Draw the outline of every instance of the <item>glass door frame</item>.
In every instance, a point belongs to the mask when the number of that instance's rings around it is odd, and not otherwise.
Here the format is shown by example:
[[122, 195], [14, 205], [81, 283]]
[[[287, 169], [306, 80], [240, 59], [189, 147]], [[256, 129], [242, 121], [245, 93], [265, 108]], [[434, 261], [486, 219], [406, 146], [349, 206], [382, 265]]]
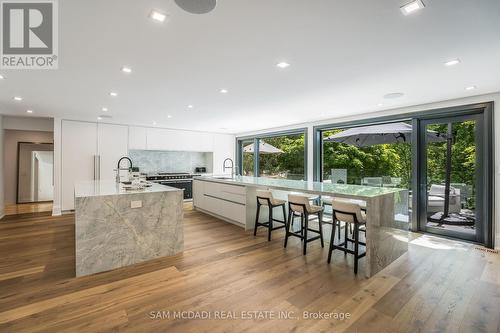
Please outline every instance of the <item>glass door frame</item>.
[[448, 117], [477, 114], [481, 116], [483, 125], [483, 140], [484, 144], [482, 148], [483, 162], [483, 183], [482, 196], [483, 200], [482, 206], [475, 209], [482, 209], [484, 225], [483, 231], [479, 243], [490, 248], [494, 248], [494, 238], [495, 234], [493, 216], [493, 206], [494, 170], [493, 130], [494, 131], [493, 111], [494, 103], [489, 102], [420, 111], [342, 122], [318, 125], [313, 127], [313, 145], [314, 163], [313, 167], [314, 181], [322, 181], [322, 132], [329, 129], [372, 125], [383, 123], [406, 120], [411, 120], [413, 129], [412, 134], [412, 166], [412, 191], [412, 207], [417, 207], [412, 212], [410, 231], [421, 231], [420, 224], [422, 213], [421, 206], [426, 203], [425, 199], [426, 191], [422, 191], [420, 184], [422, 175], [421, 160], [421, 151], [424, 147], [423, 142], [419, 138], [423, 121]]
[[427, 164], [427, 147], [426, 136], [427, 125], [455, 123], [467, 121], [475, 121], [475, 136], [476, 154], [475, 175], [476, 189], [478, 189], [475, 194], [476, 202], [480, 203], [484, 203], [484, 192], [480, 189], [484, 189], [484, 162], [483, 143], [484, 137], [480, 134], [484, 132], [484, 120], [481, 114], [476, 113], [472, 113], [467, 115], [452, 116], [452, 115], [439, 118], [426, 119], [420, 120], [419, 142], [422, 148], [419, 151], [420, 156], [419, 161], [420, 174], [419, 185], [419, 200], [420, 204], [417, 206], [419, 211], [419, 230], [430, 233], [448, 237], [482, 243], [484, 242], [484, 212], [481, 206], [475, 209], [475, 215], [477, 224], [475, 226], [475, 235], [469, 235], [455, 231], [428, 227], [427, 210], [427, 189], [428, 185]]

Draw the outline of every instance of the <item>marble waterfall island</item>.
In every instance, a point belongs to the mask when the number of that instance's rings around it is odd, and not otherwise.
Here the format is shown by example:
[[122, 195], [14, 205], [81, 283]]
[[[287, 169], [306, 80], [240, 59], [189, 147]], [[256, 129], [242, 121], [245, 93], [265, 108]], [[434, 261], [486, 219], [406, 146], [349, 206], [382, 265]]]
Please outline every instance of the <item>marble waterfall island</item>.
[[197, 210], [210, 214], [250, 230], [254, 229], [256, 214], [256, 197], [258, 189], [273, 190], [277, 198], [287, 200], [287, 193], [296, 192], [321, 196], [360, 200], [366, 202], [367, 221], [366, 226], [366, 258], [360, 262], [367, 277], [373, 276], [408, 251], [408, 221], [399, 221], [399, 215], [408, 216], [408, 207], [400, 204], [408, 200], [408, 191], [404, 189], [341, 184], [334, 184], [321, 182], [239, 176], [222, 176], [220, 177], [196, 177], [193, 182], [194, 206]]
[[126, 190], [120, 185], [112, 181], [89, 181], [76, 183], [75, 188], [75, 204], [76, 272], [77, 277], [110, 270], [142, 262], [164, 256], [171, 256], [183, 251], [184, 246], [183, 225], [183, 190], [157, 184], [142, 190]]

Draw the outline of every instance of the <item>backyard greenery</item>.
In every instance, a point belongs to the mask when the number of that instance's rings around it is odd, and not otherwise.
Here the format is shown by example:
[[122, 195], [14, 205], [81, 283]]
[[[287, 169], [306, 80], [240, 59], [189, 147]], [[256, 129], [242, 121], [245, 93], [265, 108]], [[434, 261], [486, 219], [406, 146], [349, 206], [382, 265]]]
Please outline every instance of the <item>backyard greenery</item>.
[[[401, 186], [411, 190], [411, 172], [412, 168], [411, 151], [411, 145], [407, 143], [386, 144], [362, 147], [333, 142], [324, 142], [323, 149], [323, 179], [329, 179], [332, 169], [347, 169], [347, 182], [351, 184], [360, 184], [363, 177], [380, 177], [385, 176], [401, 178]], [[260, 154], [260, 161], [259, 165], [261, 176], [269, 176], [285, 178], [304, 179], [304, 134], [264, 138], [265, 142], [283, 150], [282, 154]], [[470, 194], [474, 194], [474, 176], [476, 159], [475, 142], [475, 124], [472, 120], [453, 124], [452, 164], [451, 183], [466, 184], [470, 189]], [[443, 184], [445, 180], [446, 164], [446, 141], [437, 143], [430, 143], [427, 148], [428, 162], [428, 184]], [[243, 171], [253, 171], [253, 154], [245, 153], [243, 161]], [[447, 135], [447, 124], [441, 125], [432, 125], [427, 129]], [[322, 136], [326, 137], [342, 131], [341, 128], [324, 132]]]

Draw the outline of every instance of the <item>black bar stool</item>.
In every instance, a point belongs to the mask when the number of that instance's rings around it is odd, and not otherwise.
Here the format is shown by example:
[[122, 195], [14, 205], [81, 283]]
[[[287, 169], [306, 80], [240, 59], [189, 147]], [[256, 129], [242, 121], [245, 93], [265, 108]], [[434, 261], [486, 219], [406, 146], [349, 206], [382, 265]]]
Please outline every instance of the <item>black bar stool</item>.
[[[303, 254], [306, 255], [307, 249], [307, 243], [315, 240], [320, 239], [322, 248], [324, 245], [322, 226], [322, 218], [323, 208], [319, 206], [311, 205], [309, 201], [309, 197], [302, 195], [294, 195], [290, 194], [288, 197], [288, 207], [289, 209], [284, 246], [286, 249], [289, 236], [294, 236], [300, 238], [303, 242]], [[309, 219], [310, 215], [318, 215], [319, 230], [311, 229], [309, 227]], [[300, 233], [293, 231], [293, 222], [296, 217], [300, 217], [301, 225]], [[319, 235], [308, 239], [308, 231], [320, 234]]]
[[[341, 231], [340, 224], [335, 223], [332, 229], [332, 233], [330, 243], [328, 259], [329, 264], [331, 261], [332, 252], [337, 249], [342, 251], [346, 254], [349, 253], [354, 255], [354, 273], [357, 274], [358, 268], [358, 260], [366, 255], [366, 249], [364, 253], [359, 254], [359, 245], [362, 245], [366, 247], [366, 243], [359, 241], [359, 233], [363, 231], [360, 227], [366, 225], [366, 215], [358, 204], [342, 200], [334, 199], [332, 202], [332, 207], [333, 217], [335, 221], [341, 221], [354, 226], [353, 235], [354, 239], [350, 239], [348, 236], [347, 225], [345, 229], [345, 237], [344, 242], [337, 245], [334, 244], [335, 236], [335, 231], [338, 225], [338, 230], [339, 236]], [[349, 249], [349, 243], [354, 243], [354, 250]]]
[[[260, 226], [268, 228], [268, 241], [272, 240], [271, 239], [271, 234], [273, 230], [284, 228], [286, 225], [286, 210], [285, 205], [287, 201], [274, 198], [271, 191], [267, 191], [257, 190], [257, 208], [255, 224], [254, 229], [254, 236], [256, 236], [258, 226]], [[268, 221], [264, 222], [259, 222], [260, 212], [261, 206], [267, 206], [269, 214], [268, 217]], [[273, 209], [277, 207], [282, 207], [283, 213], [283, 220], [278, 220], [273, 217]], [[283, 225], [275, 227], [273, 226], [273, 222], [283, 223]]]

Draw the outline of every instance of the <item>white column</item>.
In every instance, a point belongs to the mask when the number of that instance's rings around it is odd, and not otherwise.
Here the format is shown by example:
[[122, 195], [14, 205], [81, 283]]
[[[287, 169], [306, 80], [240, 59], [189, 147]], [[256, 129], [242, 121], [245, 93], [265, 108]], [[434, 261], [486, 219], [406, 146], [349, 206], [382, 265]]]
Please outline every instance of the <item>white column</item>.
[[62, 185], [61, 181], [62, 169], [62, 161], [61, 157], [62, 145], [61, 138], [62, 122], [62, 118], [54, 118], [54, 178], [53, 207], [53, 211], [52, 215], [57, 216], [61, 215], [61, 201]]
[[314, 179], [314, 138], [313, 125], [309, 125], [308, 127], [307, 150], [307, 162], [308, 170], [307, 172], [308, 180], [311, 181]]

